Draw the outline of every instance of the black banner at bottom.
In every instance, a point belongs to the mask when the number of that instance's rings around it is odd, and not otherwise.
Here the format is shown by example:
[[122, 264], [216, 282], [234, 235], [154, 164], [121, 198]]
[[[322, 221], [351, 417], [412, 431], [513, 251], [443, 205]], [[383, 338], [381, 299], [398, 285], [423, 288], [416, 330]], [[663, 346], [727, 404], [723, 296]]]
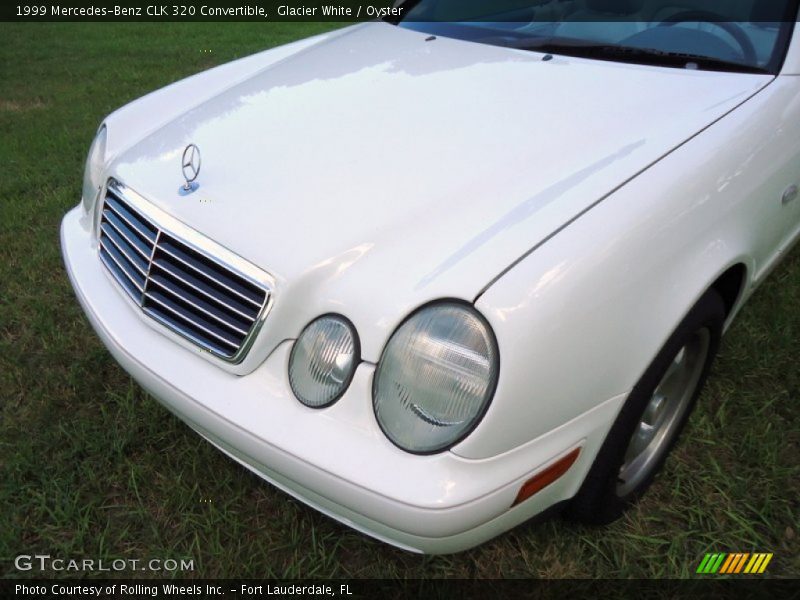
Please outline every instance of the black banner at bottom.
[[63, 579], [17, 580], [0, 580], [0, 598], [29, 599], [51, 598], [68, 599], [92, 598], [138, 600], [157, 598], [173, 599], [198, 598], [258, 599], [265, 598], [339, 598], [345, 600], [380, 598], [436, 599], [443, 598], [471, 599], [528, 598], [563, 600], [567, 598], [648, 598], [755, 598], [768, 597], [785, 599], [800, 598], [800, 584], [795, 580], [756, 579], [741, 580], [719, 579], [691, 580], [531, 580], [524, 579], [484, 580], [302, 580], [289, 581], [269, 580], [124, 580], [120, 579], [98, 580]]

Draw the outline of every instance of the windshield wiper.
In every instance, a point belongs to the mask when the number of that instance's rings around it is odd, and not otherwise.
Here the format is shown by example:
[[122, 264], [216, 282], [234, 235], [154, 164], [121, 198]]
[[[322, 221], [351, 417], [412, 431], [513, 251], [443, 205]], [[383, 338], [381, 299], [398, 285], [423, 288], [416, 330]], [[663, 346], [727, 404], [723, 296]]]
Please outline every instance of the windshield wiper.
[[507, 44], [514, 48], [563, 55], [640, 64], [646, 64], [679, 68], [696, 69], [762, 74], [770, 74], [766, 68], [703, 55], [618, 45], [576, 41], [557, 41], [549, 39], [537, 41], [528, 40]]

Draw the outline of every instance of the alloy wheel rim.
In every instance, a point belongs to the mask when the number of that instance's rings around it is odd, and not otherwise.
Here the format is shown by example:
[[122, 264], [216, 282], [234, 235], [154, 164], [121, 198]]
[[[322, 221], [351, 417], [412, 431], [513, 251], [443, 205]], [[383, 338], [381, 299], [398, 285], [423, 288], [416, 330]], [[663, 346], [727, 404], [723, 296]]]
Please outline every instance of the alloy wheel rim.
[[622, 465], [619, 470], [616, 492], [619, 497], [627, 495], [646, 479], [666, 452], [678, 431], [682, 418], [690, 406], [701, 377], [709, 352], [711, 337], [710, 332], [706, 327], [694, 333], [687, 343], [677, 352], [651, 397], [627, 447]]

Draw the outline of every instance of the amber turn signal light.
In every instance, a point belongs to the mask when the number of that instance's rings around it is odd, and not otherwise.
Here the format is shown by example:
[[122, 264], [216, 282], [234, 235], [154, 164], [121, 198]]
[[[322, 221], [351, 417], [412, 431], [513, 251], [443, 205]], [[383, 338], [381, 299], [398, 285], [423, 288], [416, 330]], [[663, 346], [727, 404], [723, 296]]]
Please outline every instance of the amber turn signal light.
[[574, 463], [577, 459], [580, 453], [580, 448], [576, 448], [552, 465], [535, 475], [524, 483], [512, 505], [512, 507], [526, 500], [564, 475]]

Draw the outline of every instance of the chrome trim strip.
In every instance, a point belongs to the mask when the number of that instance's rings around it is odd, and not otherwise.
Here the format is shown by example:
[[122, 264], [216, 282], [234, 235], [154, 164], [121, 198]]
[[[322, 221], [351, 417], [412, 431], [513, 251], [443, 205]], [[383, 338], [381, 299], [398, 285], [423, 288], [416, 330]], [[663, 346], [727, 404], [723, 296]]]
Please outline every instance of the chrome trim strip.
[[132, 246], [135, 248], [144, 259], [149, 260], [152, 250], [152, 245], [142, 240], [124, 223], [120, 219], [113, 211], [103, 211], [101, 223], [101, 231], [104, 223], [106, 223]]
[[222, 356], [226, 354], [224, 349], [220, 346], [215, 346], [211, 344], [206, 340], [202, 340], [188, 331], [180, 331], [174, 327], [172, 323], [160, 315], [151, 308], [145, 306], [142, 310], [145, 315], [156, 321], [164, 327], [171, 333], [175, 335], [186, 339], [192, 343], [216, 357]]
[[135, 278], [135, 274], [132, 274], [131, 269], [132, 267], [146, 283], [144, 271], [141, 271], [138, 266], [128, 261], [131, 266], [129, 267], [125, 266], [121, 261], [121, 257], [127, 259], [115, 246], [108, 246], [106, 242], [107, 238], [101, 237], [100, 242], [100, 246], [111, 258], [118, 267], [141, 289], [143, 284], [138, 284]]
[[185, 265], [211, 282], [224, 288], [233, 294], [246, 301], [255, 307], [258, 307], [262, 304], [248, 297], [240, 291], [235, 289], [222, 281], [212, 273], [208, 273], [199, 267], [189, 262], [175, 251], [162, 245], [158, 249], [178, 261]]
[[157, 304], [184, 321], [189, 325], [208, 334], [236, 350], [240, 346], [236, 340], [228, 339], [219, 333], [214, 331], [207, 326], [199, 322], [183, 312], [175, 303], [167, 299], [158, 292], [145, 292], [145, 298]]
[[[112, 276], [117, 280], [130, 297], [136, 300], [132, 292], [129, 288], [129, 284], [139, 290], [141, 289], [139, 285], [127, 275], [119, 265], [114, 257], [103, 247], [101, 248], [100, 257], [102, 261], [107, 267]], [[125, 280], [120, 278], [125, 275]], [[113, 269], [111, 265], [115, 265]]]
[[[217, 359], [230, 364], [240, 364], [251, 348], [272, 306], [275, 281], [272, 276], [221, 245], [205, 237], [165, 212], [125, 185], [112, 178], [107, 180], [98, 217], [97, 236], [99, 240], [98, 251], [103, 262], [114, 278], [147, 316], [157, 322], [172, 334], [176, 334], [208, 352]], [[177, 310], [168, 306], [148, 292], [153, 265], [227, 309], [253, 323], [240, 344], [227, 339], [199, 324]], [[259, 303], [226, 285], [211, 274], [200, 271], [201, 276], [244, 300], [240, 310], [230, 304], [235, 300], [217, 298], [186, 280], [191, 275], [187, 273], [181, 278], [173, 273], [178, 267], [170, 269], [161, 262], [156, 262], [156, 251], [161, 248], [169, 257], [174, 254], [159, 246], [163, 234], [220, 267], [222, 277], [227, 271], [260, 290], [264, 295], [263, 301]], [[102, 235], [115, 242], [100, 226], [105, 206], [143, 237], [143, 243], [153, 243], [140, 299], [132, 297], [129, 288], [119, 280], [120, 275], [110, 267], [104, 253], [116, 263], [116, 259], [103, 244]], [[220, 346], [199, 339], [179, 323], [172, 322], [158, 314], [157, 310], [167, 310], [181, 320], [221, 341]], [[129, 206], [131, 219], [140, 218], [145, 222], [137, 226], [121, 212], [126, 210], [115, 200], [115, 196]], [[224, 328], [239, 332], [239, 328], [226, 321]], [[160, 306], [155, 309], [145, 305], [150, 300]], [[180, 300], [191, 306], [196, 305], [181, 295]], [[141, 232], [145, 225], [152, 227], [155, 231]], [[225, 345], [234, 349], [234, 355], [224, 350]], [[251, 305], [255, 314], [244, 313]], [[117, 269], [127, 273], [122, 266], [117, 265]], [[109, 219], [105, 219], [111, 226], [115, 225]], [[179, 256], [174, 259], [186, 263]], [[187, 264], [192, 270], [197, 270], [193, 265]], [[134, 287], [141, 288], [132, 280]], [[159, 281], [152, 282], [162, 287]]]
[[[257, 312], [250, 314], [245, 312], [245, 307], [242, 305], [238, 308], [232, 305], [230, 299], [223, 300], [210, 292], [200, 287], [200, 285], [206, 285], [201, 281], [186, 273], [180, 272], [167, 263], [155, 260], [151, 262], [151, 267], [155, 267], [170, 277], [178, 280], [185, 285], [212, 301], [230, 311], [237, 314], [247, 320], [251, 321], [257, 318]], [[196, 280], [193, 283], [190, 279]]]
[[100, 225], [102, 233], [101, 240], [109, 240], [118, 251], [145, 277], [148, 269], [147, 261], [142, 258], [128, 246], [128, 248], [123, 247], [125, 240], [111, 228], [103, 229], [105, 223]]
[[160, 240], [161, 234], [161, 230], [159, 230], [156, 235], [156, 237], [152, 248], [150, 254], [147, 271], [145, 284], [140, 301], [140, 306], [144, 309], [145, 299], [145, 294], [147, 287], [147, 281], [149, 281], [157, 247]]
[[[152, 244], [154, 244], [157, 237], [157, 234], [144, 227], [142, 227], [140, 222], [136, 220], [135, 216], [131, 214], [123, 207], [119, 206], [117, 202], [113, 200], [109, 203], [108, 198], [108, 193], [104, 200], [104, 207], [108, 208], [131, 227], [137, 231], [140, 235]], [[108, 190], [114, 190], [109, 182]]]
[[[249, 329], [244, 329], [233, 323], [214, 313], [210, 310], [200, 305], [201, 300], [193, 295], [189, 296], [184, 295], [187, 292], [176, 291], [174, 287], [163, 281], [161, 276], [154, 275], [149, 277], [148, 281], [155, 284], [163, 291], [181, 301], [191, 306], [196, 310], [206, 315], [226, 328], [235, 331], [243, 336], [247, 335]], [[202, 304], [209, 304], [204, 302]]]

